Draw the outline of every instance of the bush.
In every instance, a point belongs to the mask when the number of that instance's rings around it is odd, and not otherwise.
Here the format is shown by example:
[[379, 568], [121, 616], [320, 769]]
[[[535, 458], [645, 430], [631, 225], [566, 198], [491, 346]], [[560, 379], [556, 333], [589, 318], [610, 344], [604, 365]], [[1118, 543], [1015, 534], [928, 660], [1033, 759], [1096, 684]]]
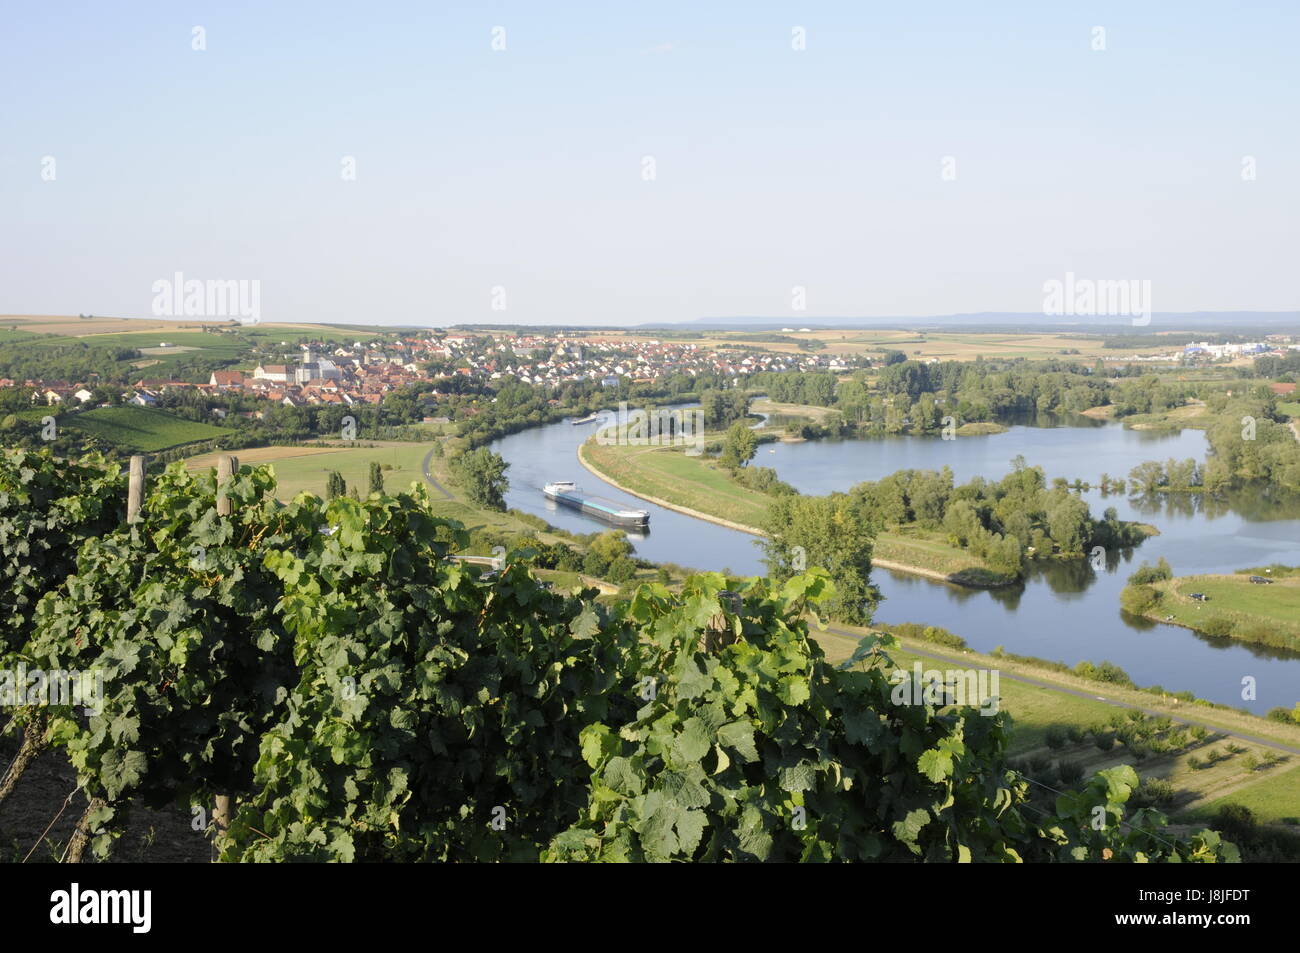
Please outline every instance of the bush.
[[1120, 603], [1123, 610], [1133, 615], [1144, 615], [1155, 610], [1162, 598], [1162, 593], [1148, 585], [1129, 585], [1121, 592]]
[[1047, 746], [1053, 750], [1058, 750], [1064, 747], [1067, 742], [1067, 736], [1065, 730], [1058, 726], [1053, 725], [1046, 730], [1045, 739]]
[[610, 582], [620, 585], [631, 581], [636, 576], [636, 567], [627, 557], [620, 557], [610, 562], [606, 577]]
[[1067, 785], [1071, 785], [1081, 780], [1084, 775], [1084, 770], [1083, 766], [1080, 762], [1072, 760], [1063, 760], [1059, 762], [1057, 771], [1061, 781]]
[[1105, 731], [1094, 731], [1093, 742], [1096, 748], [1100, 751], [1104, 752], [1112, 750], [1115, 742], [1115, 737], [1113, 733]]
[[1295, 718], [1292, 710], [1278, 706], [1270, 709], [1267, 713], [1266, 717], [1271, 720], [1286, 724], [1295, 724]]
[[1194, 770], [1200, 770], [1206, 767], [1208, 765], [1202, 759], [1194, 755], [1187, 758], [1187, 766]]
[[1215, 616], [1205, 619], [1197, 628], [1205, 635], [1216, 637], [1228, 637], [1233, 633], [1234, 623], [1231, 619], [1221, 616]]
[[1044, 775], [1050, 774], [1053, 764], [1052, 760], [1048, 757], [1039, 755], [1028, 758], [1028, 774], [1036, 779], [1042, 780]]
[[1145, 563], [1128, 578], [1129, 585], [1137, 586], [1170, 579], [1173, 575], [1171, 567], [1162, 556], [1156, 566], [1150, 566]]
[[1135, 808], [1166, 806], [1172, 803], [1176, 792], [1170, 782], [1155, 778], [1148, 778], [1143, 780], [1141, 784], [1130, 796], [1129, 804]]
[[1252, 754], [1243, 759], [1243, 764], [1248, 772], [1254, 772], [1259, 766], [1259, 760], [1256, 756]]
[[1204, 741], [1208, 736], [1208, 731], [1203, 725], [1194, 725], [1190, 727], [1189, 731], [1194, 740], [1199, 742]]
[[1213, 820], [1212, 825], [1214, 829], [1219, 831], [1224, 837], [1233, 840], [1249, 841], [1253, 839], [1258, 825], [1253, 813], [1247, 806], [1231, 803], [1225, 805], [1218, 811]]
[[1086, 736], [1086, 731], [1083, 727], [1076, 725], [1069, 725], [1066, 730], [1067, 736], [1071, 742], [1077, 744], [1083, 742]]

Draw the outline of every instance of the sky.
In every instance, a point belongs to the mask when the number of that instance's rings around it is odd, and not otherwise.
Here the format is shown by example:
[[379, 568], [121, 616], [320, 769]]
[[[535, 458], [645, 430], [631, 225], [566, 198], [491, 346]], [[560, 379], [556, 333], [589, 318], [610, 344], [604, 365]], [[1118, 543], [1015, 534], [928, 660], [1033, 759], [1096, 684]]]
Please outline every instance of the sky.
[[1300, 3], [844, 2], [471, 3], [59, 2], [8, 5], [0, 25], [0, 313], [154, 316], [158, 280], [258, 281], [261, 320], [421, 324], [632, 324], [759, 315], [797, 324], [830, 318], [1043, 310], [1045, 282], [1075, 278], [1148, 281], [1153, 311], [1295, 310], [1300, 194]]

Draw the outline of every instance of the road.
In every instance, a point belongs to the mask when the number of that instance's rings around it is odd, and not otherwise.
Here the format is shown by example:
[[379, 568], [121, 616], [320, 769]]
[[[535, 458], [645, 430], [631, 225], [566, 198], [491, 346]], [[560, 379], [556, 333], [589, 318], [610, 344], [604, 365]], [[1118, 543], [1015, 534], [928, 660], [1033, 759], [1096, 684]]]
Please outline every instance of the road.
[[423, 464], [423, 473], [426, 480], [449, 500], [453, 500], [454, 496], [432, 476], [430, 469], [430, 464], [435, 451], [431, 449], [424, 459]]
[[[1141, 708], [1144, 713], [1153, 716], [1164, 716], [1185, 725], [1199, 725], [1214, 734], [1226, 738], [1237, 738], [1292, 754], [1300, 755], [1300, 748], [1269, 739], [1233, 732], [1221, 727], [1173, 715], [1163, 711]], [[1125, 702], [1115, 701], [1089, 692], [1067, 688], [1052, 682], [1001, 672], [999, 677], [1081, 698], [1099, 701], [1120, 708], [1140, 707]], [[960, 658], [937, 654], [920, 649], [910, 644], [902, 647], [906, 652], [946, 663], [960, 662]], [[861, 636], [831, 627], [824, 631], [857, 643]]]

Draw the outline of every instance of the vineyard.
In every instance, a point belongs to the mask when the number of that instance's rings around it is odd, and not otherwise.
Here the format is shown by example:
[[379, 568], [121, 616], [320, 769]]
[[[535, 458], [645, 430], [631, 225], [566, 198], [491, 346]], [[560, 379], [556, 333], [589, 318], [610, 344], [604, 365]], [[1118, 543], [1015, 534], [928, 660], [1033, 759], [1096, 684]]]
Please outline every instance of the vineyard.
[[454, 558], [469, 542], [460, 524], [434, 515], [424, 490], [325, 501], [308, 492], [282, 503], [268, 469], [232, 464], [194, 473], [177, 464], [147, 479], [139, 462], [129, 476], [97, 456], [74, 461], [17, 449], [0, 455], [0, 671], [94, 673], [92, 702], [21, 698], [4, 708], [5, 730], [22, 740], [0, 783], [0, 816], [36, 755], [58, 748], [76, 771], [81, 819], [62, 859], [109, 858], [134, 807], [203, 812], [220, 861], [932, 861], [937, 862], [1232, 861], [1238, 851], [1211, 830], [1177, 836], [1155, 808], [1126, 809], [1138, 778], [1129, 766], [1103, 771], [1044, 810], [1030, 804], [1027, 780], [1007, 764], [1008, 716], [950, 704], [894, 702], [890, 635], [869, 636], [843, 665], [831, 665], [808, 634], [834, 590], [821, 569], [785, 581], [697, 574], [678, 592], [647, 583], [628, 601], [606, 608], [589, 591], [556, 592], [532, 572], [529, 549], [511, 552], [499, 574]]

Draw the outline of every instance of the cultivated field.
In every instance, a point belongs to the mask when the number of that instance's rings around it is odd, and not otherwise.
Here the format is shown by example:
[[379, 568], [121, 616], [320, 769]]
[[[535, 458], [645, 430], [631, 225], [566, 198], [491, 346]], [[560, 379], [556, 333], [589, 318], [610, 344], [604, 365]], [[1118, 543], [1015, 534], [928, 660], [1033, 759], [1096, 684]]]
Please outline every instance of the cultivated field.
[[[336, 470], [343, 476], [350, 490], [356, 489], [363, 497], [368, 489], [370, 462], [375, 461], [388, 468], [383, 471], [385, 487], [390, 490], [404, 490], [413, 482], [424, 483], [422, 464], [432, 445], [391, 441], [378, 441], [373, 445], [353, 447], [300, 445], [251, 448], [233, 451], [240, 463], [253, 465], [272, 464], [277, 482], [277, 496], [285, 501], [305, 490], [324, 496], [329, 471]], [[215, 467], [218, 453], [195, 456], [185, 463], [188, 469]]]
[[144, 453], [151, 453], [222, 436], [231, 433], [229, 429], [179, 418], [165, 412], [142, 407], [127, 406], [98, 408], [63, 417], [62, 426], [91, 435], [126, 450]]

